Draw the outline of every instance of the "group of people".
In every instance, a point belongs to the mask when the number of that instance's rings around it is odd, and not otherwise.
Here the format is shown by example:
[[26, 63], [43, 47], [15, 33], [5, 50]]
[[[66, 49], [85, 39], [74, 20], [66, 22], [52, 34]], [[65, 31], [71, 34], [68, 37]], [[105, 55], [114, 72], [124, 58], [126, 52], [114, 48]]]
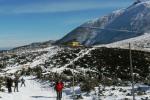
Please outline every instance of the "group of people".
[[25, 80], [23, 78], [20, 80], [19, 81], [19, 77], [15, 77], [13, 80], [11, 77], [8, 77], [6, 81], [6, 86], [8, 90], [8, 93], [11, 93], [12, 91], [12, 87], [14, 82], [14, 92], [17, 92], [15, 91], [19, 92], [18, 87], [19, 82], [21, 82], [21, 88], [23, 84], [25, 87]]
[[[17, 92], [15, 91], [19, 92], [18, 87], [19, 82], [21, 82], [21, 88], [24, 84], [24, 88], [26, 85], [25, 84], [25, 80], [23, 78], [20, 80], [19, 81], [19, 77], [16, 77], [13, 79], [9, 77], [7, 79], [6, 86], [8, 90], [8, 93], [11, 93], [12, 91], [12, 87], [14, 82], [14, 92]], [[55, 99], [60, 100], [61, 100], [62, 96], [62, 91], [64, 87], [64, 83], [60, 80], [58, 81], [57, 81], [55, 85], [55, 89], [57, 94], [57, 98]]]

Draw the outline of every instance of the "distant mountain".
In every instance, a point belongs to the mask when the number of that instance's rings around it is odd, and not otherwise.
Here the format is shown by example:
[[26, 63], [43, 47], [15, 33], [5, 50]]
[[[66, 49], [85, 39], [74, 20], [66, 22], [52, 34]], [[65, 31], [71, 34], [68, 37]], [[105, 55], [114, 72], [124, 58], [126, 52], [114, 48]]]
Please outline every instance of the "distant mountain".
[[45, 48], [50, 47], [52, 45], [54, 45], [52, 44], [56, 41], [51, 40], [44, 42], [40, 42], [32, 43], [28, 45], [17, 47], [12, 49], [11, 51], [15, 51], [26, 50], [31, 50]]
[[11, 48], [0, 48], [0, 50], [9, 50]]
[[[56, 42], [57, 44], [61, 44], [69, 41], [76, 40], [80, 42], [82, 44], [87, 45], [106, 44], [110, 43], [127, 39], [143, 35], [145, 33], [150, 33], [150, 0], [140, 0], [134, 3], [130, 6], [128, 8], [115, 11], [108, 15], [95, 20], [92, 20], [83, 24], [72, 31], [65, 36], [61, 39]], [[94, 27], [99, 27], [97, 28]]]

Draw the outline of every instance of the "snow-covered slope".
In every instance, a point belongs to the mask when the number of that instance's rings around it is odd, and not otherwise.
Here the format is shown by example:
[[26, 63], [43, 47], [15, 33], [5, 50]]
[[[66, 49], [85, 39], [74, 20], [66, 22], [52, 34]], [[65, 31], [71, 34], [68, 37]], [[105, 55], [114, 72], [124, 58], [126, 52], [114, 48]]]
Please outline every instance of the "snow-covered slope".
[[[130, 72], [129, 61], [129, 50], [122, 49], [104, 48], [75, 48], [61, 47], [54, 46], [43, 49], [36, 50], [30, 51], [24, 51], [12, 55], [12, 54], [3, 55], [0, 59], [0, 63], [5, 62], [7, 63], [5, 68], [0, 71], [0, 77], [4, 77], [8, 74], [13, 75], [14, 73], [16, 74], [21, 70], [30, 68], [33, 69], [31, 73], [37, 77], [38, 73], [39, 73], [36, 68], [42, 68], [42, 71], [40, 72], [42, 75], [41, 79], [48, 79], [44, 82], [41, 80], [37, 81], [31, 77], [26, 77], [26, 83], [27, 87], [19, 87], [19, 92], [8, 94], [6, 89], [3, 87], [6, 91], [4, 92], [0, 92], [0, 100], [32, 100], [36, 99], [41, 100], [56, 100], [56, 92], [52, 89], [54, 89], [50, 83], [51, 75], [54, 73], [59, 73], [59, 75], [70, 77], [73, 76], [68, 71], [72, 72], [74, 66], [75, 77], [79, 85], [82, 80], [77, 79], [84, 78], [86, 79], [89, 75], [88, 81], [90, 81], [89, 77], [90, 78], [98, 78], [96, 81], [100, 79], [96, 76], [99, 75], [103, 71], [105, 78], [112, 82], [117, 81], [117, 82], [121, 81], [125, 79], [130, 79], [130, 75], [129, 70]], [[106, 90], [102, 91], [101, 97], [98, 96], [98, 92], [94, 91], [90, 92], [88, 97], [87, 94], [80, 90], [80, 93], [75, 89], [77, 93], [82, 94], [83, 98], [82, 100], [97, 100], [97, 98], [101, 98], [103, 100], [123, 100], [126, 98], [132, 98], [130, 92], [131, 94], [131, 85], [127, 86], [118, 86], [114, 88], [114, 86], [108, 87], [106, 85]], [[149, 72], [146, 71], [149, 69], [150, 59], [150, 53], [146, 52], [137, 51], [133, 51], [133, 59], [134, 57], [133, 63], [134, 71], [135, 75], [137, 75], [135, 79], [138, 80], [138, 78], [143, 79], [147, 79]], [[72, 100], [72, 88], [67, 86], [68, 82], [64, 88], [62, 100]], [[150, 93], [148, 90], [145, 95], [136, 95], [137, 100], [141, 100], [141, 98], [147, 97]], [[101, 89], [105, 88], [102, 85], [100, 88]], [[56, 76], [51, 79], [55, 80]], [[145, 38], [149, 38], [146, 34]], [[73, 81], [70, 78], [69, 81]], [[77, 89], [80, 89], [78, 85]], [[94, 81], [91, 82], [94, 83]]]
[[4, 53], [3, 57], [0, 58], [0, 64], [6, 63], [5, 64], [3, 71], [4, 72], [8, 74], [13, 73], [18, 73], [16, 72], [23, 70], [21, 69], [26, 69], [30, 68], [33, 69], [38, 67], [42, 68], [42, 71], [46, 73], [50, 72], [54, 72], [61, 73], [65, 70], [67, 69], [71, 69], [67, 67], [71, 65], [74, 63], [74, 62], [88, 54], [89, 52], [93, 50], [93, 48], [89, 49], [76, 48], [60, 47], [56, 46], [52, 46], [50, 47], [33, 50], [22, 50], [12, 53], [11, 51], [9, 52]]
[[[78, 86], [81, 86], [80, 94], [82, 94], [84, 100], [97, 100], [98, 96], [93, 90], [90, 93], [88, 97], [83, 89], [83, 82], [85, 81], [87, 85], [93, 84], [97, 84], [92, 86], [98, 86], [97, 82], [103, 79], [103, 75], [105, 75], [105, 84], [109, 85], [115, 84], [117, 85], [122, 84], [124, 87], [125, 81], [130, 81], [130, 77], [129, 54], [129, 50], [125, 49], [109, 48], [101, 48], [97, 47], [87, 48], [82, 47], [76, 48], [64, 47], [54, 46], [50, 46], [50, 47], [33, 50], [24, 50], [18, 51], [13, 53], [9, 51], [3, 54], [0, 58], [0, 77], [19, 75], [33, 75], [38, 78], [46, 81], [46, 86], [43, 86], [43, 81], [37, 82], [34, 80], [26, 78], [27, 87], [23, 88], [19, 88], [20, 92], [9, 94], [7, 94], [7, 91], [3, 92], [4, 93], [0, 92], [0, 96], [1, 96], [0, 100], [20, 100], [20, 97], [22, 100], [26, 99], [29, 100], [40, 99], [38, 100], [48, 99], [53, 100], [57, 97], [53, 89], [55, 87], [51, 87], [50, 82], [54, 82], [56, 80], [61, 76], [63, 80], [67, 82], [67, 86], [64, 90], [63, 100], [71, 100], [72, 90], [70, 86], [72, 86], [71, 82], [73, 77], [73, 72], [75, 72], [74, 75], [75, 81]], [[134, 58], [133, 63], [134, 72], [135, 76], [135, 80], [138, 82], [146, 82], [149, 77], [150, 53], [141, 51], [133, 50], [132, 53], [132, 57]], [[130, 87], [125, 88], [123, 87], [117, 87], [114, 91], [114, 87], [106, 87], [106, 90], [103, 91], [100, 97], [103, 100], [124, 100], [124, 98], [131, 98], [130, 94], [131, 90]], [[141, 38], [145, 40], [149, 38], [150, 34], [145, 34], [144, 37], [141, 36], [135, 39], [129, 41], [135, 42], [140, 41]], [[136, 96], [137, 100], [139, 100], [145, 96], [149, 95], [149, 92], [146, 92], [147, 94], [140, 96]], [[98, 84], [104, 84], [102, 81]], [[6, 90], [5, 88], [2, 84], [2, 88]], [[3, 82], [0, 82], [3, 83], [5, 79], [3, 79]], [[100, 88], [103, 89], [103, 86]], [[130, 85], [130, 83], [127, 84]], [[42, 87], [47, 87], [45, 88]]]
[[[51, 59], [49, 58], [54, 57], [52, 56], [58, 54], [56, 53], [62, 50], [62, 48], [55, 46], [50, 46], [52, 47], [43, 48], [42, 50], [42, 48], [34, 50], [22, 50], [12, 53], [10, 52], [12, 51], [5, 53], [4, 52], [4, 57], [1, 58], [1, 60], [0, 64], [4, 62], [8, 64], [5, 65], [6, 68], [2, 70], [6, 73], [15, 73], [19, 70], [22, 70], [24, 68], [26, 69], [30, 67], [31, 68], [37, 67], [38, 66], [44, 64], [46, 60]], [[6, 58], [8, 59], [5, 59]]]
[[[128, 8], [115, 11], [112, 13], [108, 15], [95, 20], [92, 20], [83, 24], [72, 31], [64, 37], [58, 41], [57, 40], [58, 45], [60, 43], [64, 43], [69, 41], [76, 40], [85, 45], [104, 44], [112, 43], [113, 42], [122, 40], [126, 39], [131, 38], [142, 35], [145, 33], [149, 33], [150, 29], [150, 0], [143, 0], [145, 1], [137, 2], [136, 2], [130, 6]], [[94, 28], [94, 27], [98, 27], [99, 28]]]
[[116, 42], [108, 44], [101, 45], [97, 45], [93, 47], [101, 47], [116, 48], [120, 48], [129, 49], [129, 42], [131, 45], [131, 49], [144, 51], [148, 51], [149, 53], [150, 49], [150, 34], [149, 33], [145, 34], [144, 35], [132, 38], [121, 41]]

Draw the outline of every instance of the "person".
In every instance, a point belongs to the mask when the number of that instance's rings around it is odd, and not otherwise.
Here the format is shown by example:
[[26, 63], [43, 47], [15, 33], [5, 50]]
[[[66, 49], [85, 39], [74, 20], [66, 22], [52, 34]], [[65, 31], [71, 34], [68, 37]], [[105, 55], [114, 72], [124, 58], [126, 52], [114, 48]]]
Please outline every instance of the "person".
[[64, 87], [64, 85], [62, 81], [57, 81], [55, 85], [55, 89], [57, 93], [57, 100], [61, 100], [62, 96], [62, 90]]
[[17, 77], [15, 77], [14, 82], [15, 87], [14, 88], [14, 93], [17, 89], [17, 92], [19, 92], [18, 88], [19, 78]]
[[23, 84], [25, 88], [26, 84], [25, 86], [25, 81], [22, 77], [21, 82], [21, 88]]
[[7, 81], [6, 84], [7, 90], [8, 88], [8, 93], [11, 93], [12, 91], [12, 85], [13, 81], [9, 76], [6, 81]]

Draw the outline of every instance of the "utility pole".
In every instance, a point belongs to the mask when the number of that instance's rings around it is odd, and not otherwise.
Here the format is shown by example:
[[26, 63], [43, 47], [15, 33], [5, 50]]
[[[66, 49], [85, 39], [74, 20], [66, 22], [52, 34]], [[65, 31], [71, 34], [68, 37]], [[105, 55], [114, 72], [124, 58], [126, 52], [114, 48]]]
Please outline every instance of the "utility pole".
[[134, 79], [133, 68], [132, 61], [132, 57], [131, 44], [129, 42], [129, 53], [130, 63], [130, 67], [132, 79], [132, 91], [131, 91], [133, 98], [133, 100], [135, 100], [135, 96], [134, 91], [135, 93], [134, 88]]

